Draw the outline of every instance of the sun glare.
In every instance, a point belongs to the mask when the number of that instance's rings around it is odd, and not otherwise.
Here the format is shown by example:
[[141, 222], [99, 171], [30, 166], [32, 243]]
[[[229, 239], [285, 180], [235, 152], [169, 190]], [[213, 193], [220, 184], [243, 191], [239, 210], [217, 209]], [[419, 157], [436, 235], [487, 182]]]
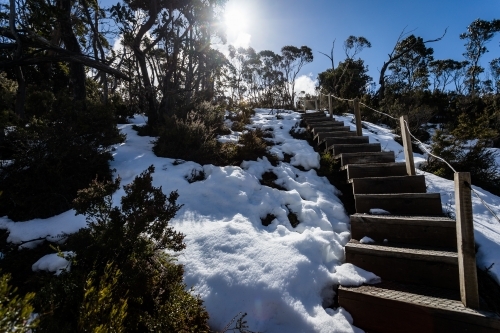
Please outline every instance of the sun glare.
[[228, 33], [235, 33], [242, 32], [246, 30], [248, 26], [248, 20], [246, 15], [241, 7], [233, 6], [231, 7], [227, 7], [225, 11], [225, 22], [227, 29]]

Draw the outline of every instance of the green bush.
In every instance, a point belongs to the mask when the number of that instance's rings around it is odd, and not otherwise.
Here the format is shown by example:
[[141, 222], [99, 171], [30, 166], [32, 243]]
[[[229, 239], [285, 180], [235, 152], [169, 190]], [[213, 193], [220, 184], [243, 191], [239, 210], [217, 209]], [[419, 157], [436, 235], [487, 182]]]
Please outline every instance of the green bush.
[[[495, 194], [500, 194], [500, 175], [499, 168], [495, 161], [495, 153], [491, 150], [487, 149], [485, 140], [477, 140], [474, 142], [469, 142], [458, 138], [452, 135], [446, 134], [442, 130], [437, 130], [433, 138], [432, 152], [449, 162], [454, 169], [460, 172], [470, 172], [472, 183], [485, 189]], [[423, 170], [428, 171], [442, 177], [449, 179], [453, 179], [453, 172], [444, 162], [429, 155], [426, 165], [422, 166]]]
[[33, 307], [31, 303], [35, 295], [34, 293], [28, 293], [21, 299], [17, 294], [17, 289], [10, 286], [10, 274], [5, 274], [0, 277], [0, 331], [3, 332], [22, 333], [27, 332], [31, 332], [31, 329], [36, 328], [38, 324], [38, 320], [36, 319], [30, 321], [33, 311]]
[[33, 118], [25, 127], [19, 126], [5, 137], [4, 145], [12, 150], [12, 163], [0, 163], [0, 216], [7, 216], [16, 222], [36, 218], [46, 218], [64, 212], [72, 207], [72, 201], [76, 196], [77, 190], [84, 188], [97, 176], [102, 179], [110, 179], [111, 173], [108, 162], [113, 158], [108, 150], [110, 145], [123, 140], [114, 123], [113, 115], [100, 105], [90, 105], [85, 108], [62, 104], [42, 118]]
[[93, 182], [89, 188], [79, 191], [75, 204], [77, 212], [86, 215], [89, 227], [69, 236], [61, 248], [77, 252], [70, 271], [50, 279], [37, 295], [38, 312], [47, 314], [40, 317], [40, 332], [88, 332], [102, 326], [102, 333], [113, 326], [117, 332], [124, 326], [126, 332], [208, 332], [208, 315], [199, 298], [192, 295], [183, 282], [183, 267], [176, 263], [171, 251], [177, 252], [185, 248], [183, 241], [184, 236], [168, 225], [169, 221], [181, 207], [176, 202], [178, 195], [175, 191], [166, 196], [161, 189], [152, 186], [152, 174], [155, 169], [151, 166], [130, 184], [124, 186], [125, 194], [119, 207], [112, 207], [111, 193], [119, 187], [119, 179], [113, 182]]

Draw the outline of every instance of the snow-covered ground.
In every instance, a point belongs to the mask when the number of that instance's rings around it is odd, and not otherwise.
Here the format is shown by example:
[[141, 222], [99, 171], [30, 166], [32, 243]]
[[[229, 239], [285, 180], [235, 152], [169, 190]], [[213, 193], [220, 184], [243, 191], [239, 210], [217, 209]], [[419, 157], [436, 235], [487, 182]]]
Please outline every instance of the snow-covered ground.
[[[178, 259], [185, 267], [185, 283], [201, 296], [210, 315], [210, 324], [214, 330], [222, 330], [239, 312], [248, 313], [246, 319], [251, 330], [265, 332], [361, 332], [353, 324], [350, 315], [343, 309], [332, 310], [328, 308], [334, 296], [332, 286], [336, 284], [351, 285], [378, 282], [378, 277], [349, 264], [343, 264], [344, 246], [349, 240], [349, 220], [337, 196], [339, 192], [324, 178], [318, 177], [314, 168], [319, 166], [319, 156], [305, 141], [293, 139], [288, 132], [300, 117], [297, 113], [283, 113], [279, 120], [267, 110], [257, 109], [251, 126], [272, 130], [275, 144], [271, 151], [283, 160], [284, 153], [292, 155], [291, 163], [281, 162], [275, 167], [266, 159], [245, 162], [240, 166], [219, 167], [156, 157], [152, 152], [151, 138], [138, 136], [132, 128], [133, 124], [142, 124], [145, 120], [139, 116], [118, 128], [127, 135], [126, 142], [115, 147], [112, 167], [122, 179], [122, 185], [129, 183], [152, 163], [155, 167], [154, 186], [161, 186], [166, 194], [176, 189], [179, 193], [178, 204], [185, 204], [171, 223], [175, 229], [184, 233], [187, 246]], [[85, 226], [84, 216], [74, 216], [74, 211], [69, 211], [52, 218], [15, 223], [4, 217], [0, 219], [0, 227], [10, 231], [9, 241], [17, 243], [40, 237], [56, 239], [58, 234], [74, 232]], [[500, 282], [500, 223], [496, 222], [477, 199], [473, 197], [476, 241], [479, 245], [478, 265], [482, 267], [494, 264], [491, 271]], [[365, 122], [364, 134], [370, 136], [370, 142], [380, 142], [383, 150], [395, 150], [397, 161], [405, 159], [401, 146], [394, 141], [394, 136], [389, 129]], [[440, 192], [444, 209], [454, 209], [453, 182], [426, 173], [429, 192]], [[68, 263], [47, 255], [32, 268], [57, 272]], [[475, 188], [492, 209], [500, 214], [500, 198], [480, 189]], [[275, 183], [287, 190], [280, 190], [261, 185], [259, 179], [270, 170], [278, 177]], [[300, 224], [294, 229], [287, 218], [290, 212], [297, 214]], [[206, 179], [190, 183], [186, 179], [203, 170]], [[270, 213], [276, 217], [269, 226], [263, 226], [261, 220]], [[120, 190], [112, 197], [117, 205], [124, 191]], [[353, 128], [352, 116], [339, 117]], [[414, 154], [416, 163], [425, 161], [423, 156]], [[222, 139], [228, 141], [237, 139], [238, 133]], [[52, 263], [51, 258], [59, 260], [59, 264]], [[36, 246], [33, 242], [24, 246]]]

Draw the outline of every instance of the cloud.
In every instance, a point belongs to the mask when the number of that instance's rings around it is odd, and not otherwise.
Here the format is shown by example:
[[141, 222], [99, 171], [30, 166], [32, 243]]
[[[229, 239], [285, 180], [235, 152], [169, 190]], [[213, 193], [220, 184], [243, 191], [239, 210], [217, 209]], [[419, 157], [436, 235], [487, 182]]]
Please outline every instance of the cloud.
[[312, 78], [313, 74], [309, 73], [308, 75], [303, 75], [299, 77], [295, 80], [295, 90], [298, 96], [299, 94], [300, 96], [300, 92], [303, 91], [307, 94], [314, 95], [316, 94], [315, 88], [318, 82], [317, 79], [313, 80]]
[[237, 48], [239, 47], [248, 48], [250, 45], [251, 39], [251, 35], [247, 33], [241, 32], [238, 35], [238, 36], [234, 42], [231, 44], [233, 45]]

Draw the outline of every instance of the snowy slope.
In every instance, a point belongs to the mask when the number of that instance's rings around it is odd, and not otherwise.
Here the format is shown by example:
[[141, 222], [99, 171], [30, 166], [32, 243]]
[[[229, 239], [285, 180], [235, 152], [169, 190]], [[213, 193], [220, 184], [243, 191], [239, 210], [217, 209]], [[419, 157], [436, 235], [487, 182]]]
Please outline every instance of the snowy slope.
[[[350, 315], [343, 309], [333, 310], [325, 307], [331, 304], [334, 284], [353, 285], [379, 281], [374, 275], [348, 264], [342, 265], [344, 253], [343, 247], [349, 240], [349, 220], [337, 196], [338, 192], [326, 179], [318, 176], [313, 168], [319, 166], [319, 155], [304, 141], [293, 139], [288, 132], [300, 117], [297, 113], [283, 114], [283, 120], [268, 114], [268, 110], [258, 109], [251, 127], [273, 128], [274, 140], [273, 153], [282, 158], [285, 153], [293, 156], [290, 164], [281, 162], [274, 167], [265, 159], [245, 162], [239, 167], [226, 167], [204, 166], [188, 161], [181, 163], [172, 159], [156, 157], [151, 150], [151, 138], [138, 136], [132, 128], [132, 124], [142, 124], [145, 120], [138, 115], [130, 124], [119, 125], [120, 130], [127, 135], [126, 142], [115, 147], [113, 165], [125, 186], [152, 163], [155, 167], [154, 186], [161, 186], [166, 193], [177, 189], [179, 193], [178, 203], [185, 204], [170, 224], [185, 234], [187, 247], [178, 258], [185, 267], [185, 281], [204, 301], [210, 316], [210, 324], [214, 330], [222, 330], [230, 320], [240, 312], [248, 313], [246, 319], [251, 330], [265, 332], [361, 332], [353, 324]], [[62, 232], [71, 233], [86, 225], [83, 216], [74, 216], [74, 210], [49, 219], [15, 223], [5, 217], [0, 219], [0, 227], [10, 230], [9, 240], [16, 243], [48, 235], [53, 240]], [[479, 245], [478, 266], [489, 266], [493, 263], [492, 271], [498, 280], [500, 276], [500, 227], [474, 199], [476, 241]], [[370, 124], [364, 134], [370, 136], [370, 142], [381, 142], [383, 149], [396, 151], [398, 162], [403, 160], [402, 147], [393, 140], [394, 136], [387, 128]], [[444, 209], [453, 208], [453, 183], [429, 174], [427, 181], [429, 191], [440, 192]], [[275, 182], [287, 190], [282, 191], [261, 185], [259, 179], [265, 171], [272, 171], [278, 178]], [[50, 263], [50, 258], [44, 258], [33, 269], [57, 271], [60, 266]], [[500, 213], [500, 198], [478, 189], [496, 211]], [[193, 172], [204, 171], [206, 179], [192, 183], [187, 181]], [[297, 214], [300, 224], [294, 229], [288, 220], [289, 211]], [[268, 227], [263, 226], [261, 221], [268, 213], [277, 217]], [[120, 189], [113, 197], [116, 205], [124, 192]], [[350, 115], [340, 118], [348, 124], [353, 119]], [[237, 140], [237, 132], [223, 140]], [[425, 157], [415, 154], [416, 163]]]

